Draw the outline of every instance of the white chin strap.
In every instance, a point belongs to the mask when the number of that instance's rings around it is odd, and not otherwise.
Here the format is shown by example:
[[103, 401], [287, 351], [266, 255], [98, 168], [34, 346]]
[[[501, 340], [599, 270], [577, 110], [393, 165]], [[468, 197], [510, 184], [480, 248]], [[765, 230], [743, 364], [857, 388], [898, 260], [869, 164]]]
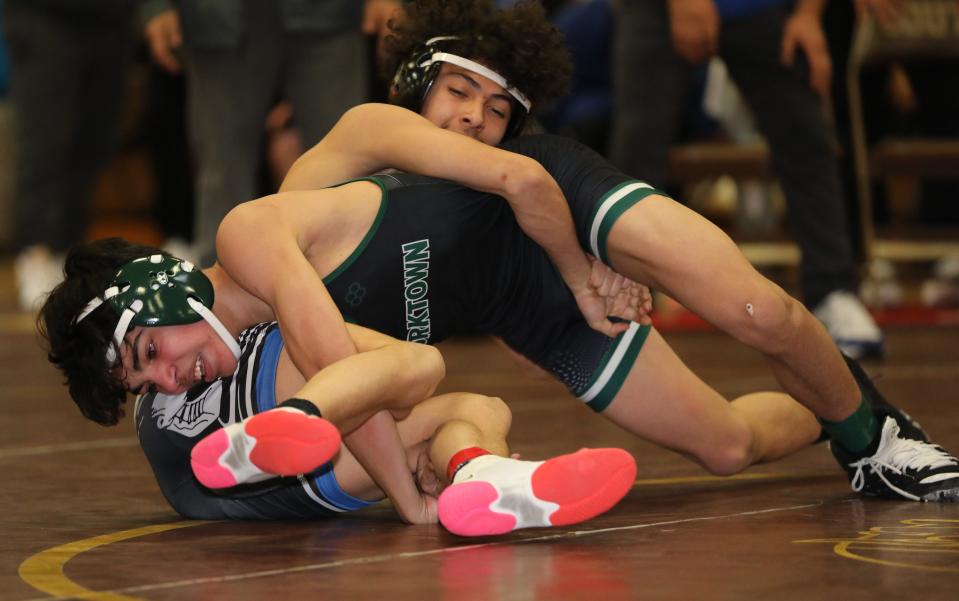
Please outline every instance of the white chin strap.
[[[492, 70], [472, 60], [453, 54], [442, 52], [436, 52], [426, 61], [419, 66], [423, 67], [427, 67], [437, 62], [443, 62], [452, 64], [478, 74], [488, 79], [501, 86], [523, 106], [528, 114], [531, 109], [531, 103], [527, 97], [518, 89], [508, 84], [504, 77]], [[429, 44], [440, 39], [449, 39], [447, 38], [435, 38], [426, 43]]]
[[[137, 299], [126, 308], [120, 316], [112, 336], [114, 346], [108, 346], [106, 352], [106, 360], [109, 365], [113, 365], [117, 358], [116, 350], [122, 345], [124, 336], [132, 320], [139, 311], [143, 308], [143, 304], [142, 300]], [[94, 297], [78, 315], [74, 321], [76, 325], [107, 300], [115, 296], [121, 292], [120, 287], [114, 286], [107, 289], [101, 297]], [[123, 291], [129, 287], [127, 286]]]
[[214, 330], [221, 338], [231, 351], [235, 358], [239, 361], [241, 350], [237, 342], [222, 323], [209, 309], [196, 299], [189, 297], [187, 301], [191, 308], [203, 318]]
[[108, 365], [113, 365], [116, 360], [116, 349], [120, 348], [129, 325], [138, 312], [143, 308], [143, 300], [137, 299], [124, 310], [119, 319], [113, 334], [114, 346], [107, 346], [106, 358]]

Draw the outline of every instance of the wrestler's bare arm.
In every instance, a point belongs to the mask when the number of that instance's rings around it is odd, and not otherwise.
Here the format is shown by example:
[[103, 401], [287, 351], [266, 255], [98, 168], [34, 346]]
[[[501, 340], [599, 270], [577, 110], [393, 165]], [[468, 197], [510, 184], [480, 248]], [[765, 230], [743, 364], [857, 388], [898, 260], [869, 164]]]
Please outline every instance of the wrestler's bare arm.
[[347, 324], [347, 328], [359, 352], [329, 365], [304, 382], [301, 373], [287, 371], [281, 363], [287, 359], [285, 352], [277, 371], [277, 398], [297, 397], [311, 400], [323, 407], [323, 416], [334, 423], [342, 433], [349, 434], [380, 410], [388, 410], [398, 417], [403, 418], [411, 408], [431, 395], [445, 375], [445, 364], [440, 352], [434, 347], [399, 340], [353, 324]]
[[[220, 264], [243, 289], [270, 305], [283, 333], [291, 359], [301, 373], [312, 376], [322, 368], [355, 353], [356, 349], [342, 318], [319, 276], [307, 259], [300, 244], [304, 226], [279, 203], [253, 202], [234, 209], [221, 223], [217, 236], [217, 250]], [[396, 509], [404, 520], [415, 523], [431, 521], [435, 518], [431, 501], [420, 494], [405, 467], [402, 448], [393, 418], [389, 413], [383, 412], [374, 415], [343, 440], [393, 501]]]
[[[452, 180], [470, 188], [499, 195], [509, 202], [523, 231], [547, 252], [575, 297], [590, 327], [614, 336], [625, 329], [625, 324], [614, 324], [607, 319], [607, 299], [599, 295], [591, 282], [591, 265], [577, 240], [570, 210], [561, 190], [550, 174], [535, 160], [488, 145], [461, 134], [441, 129], [416, 113], [396, 106], [370, 103], [358, 106], [348, 111], [325, 137], [294, 164], [281, 187], [281, 191], [316, 189], [390, 168]], [[629, 319], [633, 315], [618, 315]]]

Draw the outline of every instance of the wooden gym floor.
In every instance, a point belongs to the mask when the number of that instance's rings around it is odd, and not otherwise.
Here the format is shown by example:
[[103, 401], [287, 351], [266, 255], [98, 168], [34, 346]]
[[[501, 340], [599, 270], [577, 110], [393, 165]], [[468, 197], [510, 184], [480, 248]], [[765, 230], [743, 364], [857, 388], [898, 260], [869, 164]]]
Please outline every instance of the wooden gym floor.
[[[331, 521], [254, 523], [183, 521], [167, 507], [138, 448], [129, 419], [116, 428], [105, 429], [83, 420], [36, 344], [29, 317], [14, 312], [8, 261], [0, 270], [0, 420], [0, 601], [64, 598], [107, 600], [136, 599], [364, 599], [417, 600], [692, 599], [861, 600], [959, 598], [959, 506], [858, 499], [824, 446], [810, 448], [789, 459], [725, 479], [712, 478], [685, 459], [628, 436], [583, 407], [552, 382], [528, 378], [496, 347], [487, 341], [459, 341], [444, 345], [451, 374], [444, 387], [496, 394], [509, 401], [515, 414], [511, 444], [528, 459], [590, 446], [620, 446], [636, 454], [640, 476], [630, 494], [608, 514], [571, 528], [523, 531], [499, 538], [461, 540], [437, 526], [410, 527], [399, 523], [387, 505]], [[888, 329], [889, 358], [868, 366], [889, 398], [917, 417], [936, 440], [955, 453], [959, 450], [959, 315], [935, 325]], [[729, 396], [775, 384], [759, 357], [713, 332], [667, 333], [680, 355], [709, 382]]]

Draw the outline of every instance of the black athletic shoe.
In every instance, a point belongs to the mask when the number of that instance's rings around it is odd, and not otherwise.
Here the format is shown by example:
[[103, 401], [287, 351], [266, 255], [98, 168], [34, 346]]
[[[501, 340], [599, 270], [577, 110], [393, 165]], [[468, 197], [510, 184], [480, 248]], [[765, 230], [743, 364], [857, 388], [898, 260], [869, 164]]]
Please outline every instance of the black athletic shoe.
[[869, 407], [873, 410], [881, 424], [888, 417], [893, 417], [897, 423], [903, 436], [910, 439], [929, 442], [928, 436], [920, 424], [907, 413], [889, 403], [877, 389], [868, 375], [858, 362], [843, 353], [843, 357], [854, 378], [859, 386], [863, 399]]
[[848, 474], [853, 490], [867, 496], [937, 502], [959, 502], [959, 461], [936, 444], [904, 437], [896, 420], [890, 416], [885, 418], [878, 447], [873, 455], [865, 457], [853, 455], [834, 442], [830, 442], [830, 449]]

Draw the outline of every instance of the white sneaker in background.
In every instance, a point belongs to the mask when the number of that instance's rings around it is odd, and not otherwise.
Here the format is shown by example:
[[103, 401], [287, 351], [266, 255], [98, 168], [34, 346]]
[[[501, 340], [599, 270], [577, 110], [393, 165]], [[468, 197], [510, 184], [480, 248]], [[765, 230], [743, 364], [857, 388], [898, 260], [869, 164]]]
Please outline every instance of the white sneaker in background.
[[14, 270], [20, 308], [24, 311], [35, 312], [39, 310], [49, 292], [63, 280], [63, 256], [54, 255], [45, 245], [33, 245], [20, 252], [14, 260]]
[[866, 276], [860, 284], [859, 297], [866, 306], [873, 309], [886, 308], [897, 308], [903, 306], [905, 302], [905, 292], [902, 285], [898, 281], [896, 269], [893, 263], [886, 259], [874, 259], [869, 264]]
[[933, 273], [935, 278], [947, 280], [959, 280], [959, 255], [952, 254], [944, 256], [937, 260], [933, 266]]
[[859, 298], [849, 291], [838, 290], [831, 293], [813, 310], [813, 314], [824, 324], [830, 336], [834, 339], [841, 350], [854, 359], [883, 356], [883, 336], [874, 320]]
[[936, 278], [923, 281], [920, 288], [920, 301], [924, 307], [939, 308], [952, 308], [959, 307], [959, 279], [942, 279]]
[[959, 307], [959, 255], [946, 255], [935, 262], [932, 269], [933, 277], [924, 281], [920, 288], [920, 300], [924, 306], [938, 308], [950, 308]]

